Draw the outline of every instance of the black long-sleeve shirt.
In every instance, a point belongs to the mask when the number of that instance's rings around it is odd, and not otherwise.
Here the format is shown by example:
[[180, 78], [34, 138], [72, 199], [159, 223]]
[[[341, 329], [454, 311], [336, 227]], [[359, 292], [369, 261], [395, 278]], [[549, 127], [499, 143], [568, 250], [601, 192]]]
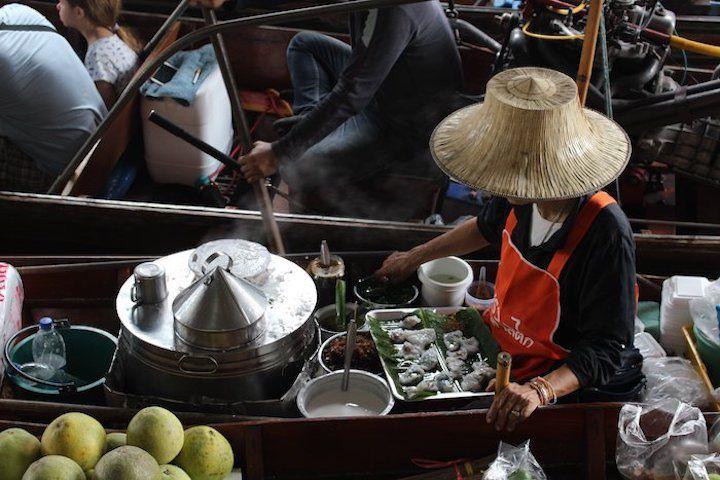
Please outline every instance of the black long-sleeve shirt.
[[[571, 352], [563, 362], [574, 372], [582, 387], [599, 387], [607, 384], [620, 369], [622, 351], [633, 348], [635, 307], [635, 246], [631, 228], [627, 219], [618, 205], [612, 203], [600, 212], [560, 274], [560, 321], [552, 341]], [[546, 269], [556, 251], [564, 244], [576, 214], [569, 216], [559, 230], [544, 244], [534, 247], [530, 246], [530, 227], [532, 215], [532, 204], [513, 208], [518, 222], [511, 239], [526, 260], [541, 269]], [[478, 218], [478, 227], [482, 235], [492, 244], [500, 244], [506, 220], [513, 207], [504, 199], [492, 198], [483, 208]], [[587, 202], [588, 197], [583, 197], [576, 212]]]
[[374, 99], [383, 120], [390, 133], [407, 139], [412, 144], [426, 146], [433, 128], [447, 115], [462, 105], [459, 94], [462, 84], [462, 74], [460, 60], [451, 29], [439, 2], [432, 0], [426, 2], [376, 9], [350, 15], [350, 30], [353, 47], [351, 57], [334, 89], [284, 137], [273, 143], [273, 152], [282, 158], [295, 158], [323, 139], [348, 119], [361, 111]]

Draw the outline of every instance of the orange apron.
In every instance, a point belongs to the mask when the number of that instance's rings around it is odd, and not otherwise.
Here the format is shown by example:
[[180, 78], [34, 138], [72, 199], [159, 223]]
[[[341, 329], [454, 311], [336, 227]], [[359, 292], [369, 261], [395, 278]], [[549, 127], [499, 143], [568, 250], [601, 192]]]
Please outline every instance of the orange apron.
[[510, 238], [517, 224], [517, 219], [513, 210], [509, 215], [503, 232], [500, 264], [495, 284], [496, 300], [494, 307], [486, 311], [484, 318], [501, 350], [511, 353], [513, 360], [513, 379], [526, 380], [548, 372], [556, 362], [567, 357], [569, 351], [554, 343], [553, 336], [558, 327], [561, 315], [559, 277], [568, 260], [602, 209], [615, 202], [613, 198], [605, 192], [598, 192], [590, 198], [577, 215], [563, 246], [555, 253], [546, 270], [538, 268], [526, 260]]

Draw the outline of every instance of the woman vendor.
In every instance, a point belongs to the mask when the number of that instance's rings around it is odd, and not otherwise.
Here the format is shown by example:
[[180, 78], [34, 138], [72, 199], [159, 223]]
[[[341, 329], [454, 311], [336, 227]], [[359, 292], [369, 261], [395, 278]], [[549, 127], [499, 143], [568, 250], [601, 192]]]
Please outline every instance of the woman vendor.
[[471, 187], [494, 195], [483, 207], [478, 217], [410, 251], [393, 253], [376, 273], [377, 278], [393, 281], [408, 277], [424, 262], [451, 255], [464, 255], [491, 244], [501, 246], [501, 259], [495, 285], [496, 306], [485, 312], [484, 318], [500, 348], [513, 355], [512, 383], [496, 396], [486, 418], [499, 430], [511, 430], [540, 406], [562, 399], [566, 401], [632, 400], [642, 386], [641, 357], [633, 345], [635, 306], [635, 261], [633, 236], [628, 220], [613, 199], [599, 189], [612, 182], [623, 170], [631, 153], [629, 138], [617, 124], [595, 112], [581, 107], [573, 80], [560, 72], [537, 68], [518, 68], [499, 73], [488, 84], [484, 103], [468, 106], [450, 115], [437, 127], [430, 141], [436, 163], [452, 178]]

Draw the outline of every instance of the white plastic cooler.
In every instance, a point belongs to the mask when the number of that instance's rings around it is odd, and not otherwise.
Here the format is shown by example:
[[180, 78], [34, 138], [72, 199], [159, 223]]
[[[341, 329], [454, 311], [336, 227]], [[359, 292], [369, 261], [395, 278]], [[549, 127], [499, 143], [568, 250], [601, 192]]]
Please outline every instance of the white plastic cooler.
[[149, 112], [153, 110], [172, 121], [185, 130], [221, 151], [229, 154], [232, 147], [233, 133], [230, 102], [219, 68], [216, 67], [198, 89], [195, 99], [190, 106], [184, 106], [172, 99], [159, 100], [143, 97], [141, 102], [146, 164], [152, 179], [156, 182], [195, 186], [197, 180], [216, 171], [221, 164], [215, 159], [167, 132], [148, 120]]

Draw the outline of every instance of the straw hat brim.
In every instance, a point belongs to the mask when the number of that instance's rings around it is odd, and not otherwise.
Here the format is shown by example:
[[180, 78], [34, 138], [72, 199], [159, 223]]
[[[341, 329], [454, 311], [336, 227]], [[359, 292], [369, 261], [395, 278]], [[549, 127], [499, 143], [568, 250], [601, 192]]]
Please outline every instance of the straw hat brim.
[[[469, 135], [464, 138], [455, 135], [459, 126], [471, 121], [483, 112], [484, 102], [465, 107], [449, 115], [434, 130], [430, 139], [430, 148], [435, 162], [451, 179], [475, 189], [482, 190], [497, 196], [533, 201], [569, 199], [596, 192], [611, 183], [623, 172], [631, 157], [631, 142], [625, 131], [611, 119], [593, 110], [582, 108], [589, 126], [590, 138], [584, 138], [583, 149], [575, 145], [551, 147], [544, 155], [557, 155], [551, 163], [554, 172], [518, 168], [515, 172], [505, 167], [503, 172], [493, 171], [493, 164], [501, 170], [506, 162], [497, 161], [498, 151], [492, 153], [473, 151], [472, 144], [477, 144]], [[502, 133], [487, 129], [483, 131], [473, 131], [473, 135], [494, 135], [493, 143], [512, 142], [513, 138], [502, 138]], [[469, 161], [468, 155], [475, 157]], [[483, 168], [473, 168], [484, 164]]]

